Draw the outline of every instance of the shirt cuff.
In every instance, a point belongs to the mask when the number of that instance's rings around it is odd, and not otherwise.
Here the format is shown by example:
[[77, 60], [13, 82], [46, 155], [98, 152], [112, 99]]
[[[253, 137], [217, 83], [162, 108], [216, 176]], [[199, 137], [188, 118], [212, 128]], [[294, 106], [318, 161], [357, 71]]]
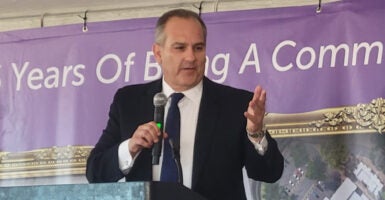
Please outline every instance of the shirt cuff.
[[127, 175], [131, 169], [137, 156], [141, 153], [140, 152], [133, 158], [130, 153], [128, 147], [129, 139], [124, 141], [119, 145], [118, 153], [119, 163], [119, 167], [123, 174]]
[[255, 138], [252, 138], [252, 137], [248, 135], [249, 140], [251, 141], [258, 153], [259, 154], [263, 156], [265, 153], [268, 147], [268, 142], [265, 135], [259, 142], [255, 141]]

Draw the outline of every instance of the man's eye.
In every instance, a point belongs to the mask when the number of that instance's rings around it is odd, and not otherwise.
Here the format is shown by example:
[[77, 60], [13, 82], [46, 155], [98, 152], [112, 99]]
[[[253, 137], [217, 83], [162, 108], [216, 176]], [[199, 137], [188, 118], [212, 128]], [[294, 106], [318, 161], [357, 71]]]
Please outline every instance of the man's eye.
[[204, 46], [197, 46], [196, 45], [195, 50], [200, 51], [204, 50]]
[[182, 50], [185, 48], [182, 46], [176, 46], [175, 49]]

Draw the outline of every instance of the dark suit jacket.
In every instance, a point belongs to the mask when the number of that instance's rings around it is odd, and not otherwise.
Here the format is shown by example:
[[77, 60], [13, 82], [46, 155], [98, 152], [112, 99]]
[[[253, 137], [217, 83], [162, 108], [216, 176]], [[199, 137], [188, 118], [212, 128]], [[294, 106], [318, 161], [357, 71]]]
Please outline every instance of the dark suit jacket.
[[[192, 190], [209, 199], [246, 199], [244, 190], [242, 169], [245, 165], [249, 177], [255, 180], [267, 182], [275, 182], [281, 177], [283, 170], [283, 158], [274, 139], [267, 135], [268, 149], [264, 156], [259, 155], [245, 133], [246, 120], [243, 114], [252, 98], [251, 92], [233, 88], [215, 83], [204, 77], [203, 82], [203, 91], [199, 113], [194, 148], [192, 180]], [[108, 124], [98, 142], [88, 158], [86, 175], [89, 182], [114, 182], [124, 177], [124, 174], [120, 171], [118, 163], [118, 147], [121, 142], [131, 137], [138, 125], [152, 121], [154, 112], [153, 99], [154, 95], [162, 90], [161, 79], [150, 83], [123, 87], [117, 91], [110, 109]], [[144, 149], [137, 158], [133, 167], [129, 174], [125, 176], [127, 181], [152, 181], [151, 149]]]

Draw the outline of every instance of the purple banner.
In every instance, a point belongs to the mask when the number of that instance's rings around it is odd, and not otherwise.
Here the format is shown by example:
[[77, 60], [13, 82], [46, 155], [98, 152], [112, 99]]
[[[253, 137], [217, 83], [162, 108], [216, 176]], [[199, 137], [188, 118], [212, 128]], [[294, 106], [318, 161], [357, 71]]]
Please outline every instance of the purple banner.
[[[373, 99], [385, 96], [385, 86], [383, 79], [385, 71], [383, 45], [385, 41], [385, 1], [375, 0], [358, 0], [333, 3], [324, 5], [321, 13], [316, 13], [315, 6], [225, 12], [204, 14], [203, 18], [208, 27], [207, 74], [214, 81], [253, 91], [256, 85], [262, 85], [268, 92], [267, 112], [290, 114], [369, 102]], [[156, 18], [147, 18], [109, 22], [93, 23], [88, 24], [89, 32], [82, 32], [82, 24], [0, 33], [0, 151], [16, 152], [55, 146], [78, 145], [94, 145], [106, 124], [109, 106], [116, 90], [124, 85], [147, 82], [162, 77], [151, 51]]]

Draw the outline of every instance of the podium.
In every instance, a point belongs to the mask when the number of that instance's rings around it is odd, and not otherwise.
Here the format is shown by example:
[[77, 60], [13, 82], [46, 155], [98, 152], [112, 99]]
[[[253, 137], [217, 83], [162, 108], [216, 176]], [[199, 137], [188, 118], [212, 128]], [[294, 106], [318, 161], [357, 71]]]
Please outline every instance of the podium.
[[182, 185], [174, 183], [154, 182], [119, 182], [117, 183], [78, 184], [54, 185], [27, 186], [9, 187], [0, 187], [0, 199], [31, 200], [107, 200], [165, 200], [172, 199], [195, 200], [204, 200], [205, 198]]

